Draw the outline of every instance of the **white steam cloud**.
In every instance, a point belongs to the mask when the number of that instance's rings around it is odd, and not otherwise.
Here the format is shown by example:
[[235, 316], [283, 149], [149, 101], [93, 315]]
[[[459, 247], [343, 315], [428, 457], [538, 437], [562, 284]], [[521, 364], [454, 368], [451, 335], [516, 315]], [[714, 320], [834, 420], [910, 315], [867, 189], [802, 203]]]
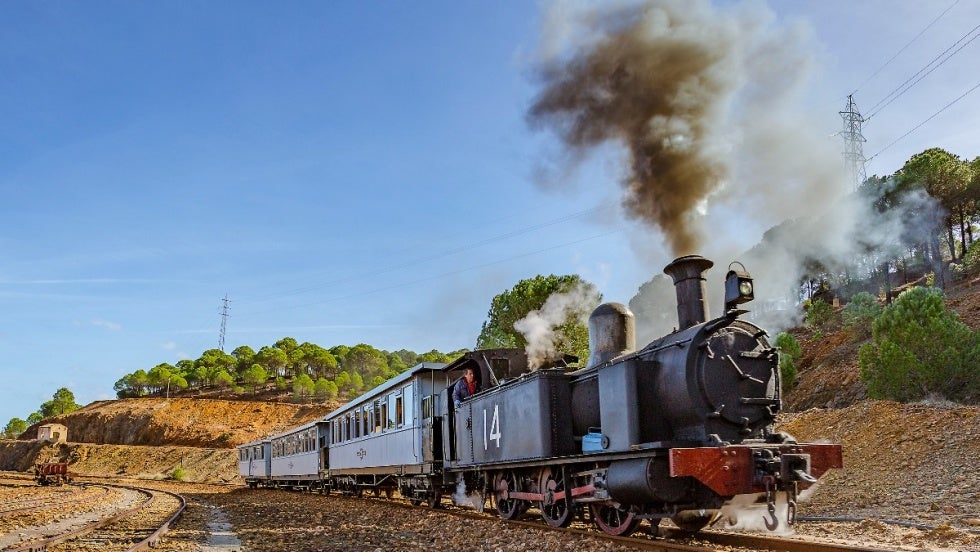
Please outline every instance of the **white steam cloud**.
[[589, 316], [601, 299], [593, 286], [578, 283], [568, 291], [551, 294], [540, 309], [531, 311], [526, 317], [514, 323], [514, 328], [522, 334], [527, 342], [526, 350], [530, 369], [536, 369], [545, 363], [556, 358], [564, 351], [561, 346], [567, 341], [560, 328], [570, 321], [586, 324]]

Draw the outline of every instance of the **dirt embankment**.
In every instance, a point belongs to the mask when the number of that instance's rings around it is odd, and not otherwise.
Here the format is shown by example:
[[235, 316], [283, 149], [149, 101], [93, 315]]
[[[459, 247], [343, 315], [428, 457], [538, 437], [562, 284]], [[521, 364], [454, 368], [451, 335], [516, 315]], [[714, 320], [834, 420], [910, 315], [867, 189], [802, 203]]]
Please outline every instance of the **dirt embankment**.
[[[305, 405], [209, 399], [161, 398], [140, 398], [95, 402], [75, 412], [45, 420], [44, 423], [59, 423], [68, 427], [68, 441], [77, 443], [218, 448], [231, 448], [302, 424], [323, 416], [333, 409], [332, 405]], [[36, 437], [37, 427], [33, 426], [21, 437], [28, 439]]]
[[21, 441], [8, 440], [0, 442], [0, 470], [9, 471], [29, 472], [36, 462], [56, 461], [70, 463], [70, 470], [80, 476], [107, 477], [130, 477], [144, 479], [163, 479], [173, 477], [175, 468], [179, 467], [183, 470], [182, 480], [193, 482], [225, 483], [238, 481], [237, 454], [235, 449], [224, 449], [164, 446], [99, 445], [84, 443], [45, 444], [34, 441]]
[[831, 410], [815, 409], [800, 413], [783, 415], [778, 428], [803, 441], [837, 442], [843, 445], [845, 467], [841, 470], [832, 470], [822, 478], [806, 507], [808, 513], [878, 517], [918, 521], [932, 524], [947, 523], [960, 528], [977, 529], [980, 522], [980, 407], [955, 405], [900, 404], [895, 402], [866, 400], [846, 408]]
[[170, 477], [176, 467], [181, 467], [186, 481], [225, 482], [237, 480], [237, 445], [260, 439], [321, 417], [333, 409], [334, 405], [309, 405], [212, 399], [162, 398], [142, 398], [95, 402], [75, 412], [48, 419], [43, 423], [60, 423], [68, 428], [68, 443], [53, 445], [32, 440], [37, 434], [36, 426], [31, 427], [18, 441], [0, 441], [0, 470], [30, 471], [35, 462], [52, 461], [70, 462], [72, 471], [81, 475], [100, 476], [118, 476], [157, 479]]

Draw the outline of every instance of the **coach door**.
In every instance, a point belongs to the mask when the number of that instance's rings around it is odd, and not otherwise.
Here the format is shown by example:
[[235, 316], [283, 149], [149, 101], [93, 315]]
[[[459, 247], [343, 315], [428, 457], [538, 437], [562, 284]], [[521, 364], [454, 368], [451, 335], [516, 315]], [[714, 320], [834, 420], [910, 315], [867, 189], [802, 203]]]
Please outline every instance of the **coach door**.
[[332, 424], [328, 423], [318, 426], [320, 427], [318, 443], [320, 453], [319, 456], [319, 470], [321, 473], [326, 472], [329, 468], [329, 453], [330, 435], [332, 428]]
[[422, 398], [421, 405], [422, 456], [422, 461], [426, 463], [438, 462], [443, 459], [441, 417], [435, 415], [438, 410], [438, 395], [432, 394]]

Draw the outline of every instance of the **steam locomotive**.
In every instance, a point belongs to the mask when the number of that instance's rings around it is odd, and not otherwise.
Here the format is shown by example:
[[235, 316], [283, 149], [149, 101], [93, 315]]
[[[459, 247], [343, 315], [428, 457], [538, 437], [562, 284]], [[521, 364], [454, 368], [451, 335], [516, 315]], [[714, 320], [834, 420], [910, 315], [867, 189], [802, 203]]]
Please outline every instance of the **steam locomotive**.
[[[627, 535], [644, 519], [655, 526], [667, 517], [684, 530], [698, 531], [714, 519], [723, 504], [737, 495], [755, 495], [767, 506], [766, 527], [776, 528], [775, 502], [780, 495], [786, 499], [791, 524], [798, 490], [814, 483], [827, 469], [843, 467], [839, 444], [802, 444], [773, 428], [781, 404], [778, 355], [761, 328], [741, 318], [739, 305], [753, 298], [753, 282], [746, 270], [729, 270], [725, 285], [725, 314], [709, 320], [703, 275], [714, 263], [697, 255], [678, 258], [664, 269], [675, 283], [679, 329], [636, 350], [633, 315], [626, 306], [614, 303], [600, 305], [589, 318], [590, 357], [585, 368], [570, 372], [568, 356], [531, 371], [523, 349], [480, 350], [467, 353], [448, 365], [421, 364], [310, 424], [239, 447], [240, 472], [250, 486], [296, 487], [361, 495], [366, 491], [390, 496], [397, 490], [415, 503], [438, 507], [444, 494], [482, 509], [488, 499], [503, 519], [515, 519], [534, 507], [549, 526], [565, 527], [577, 516], [589, 518], [606, 534]], [[482, 390], [456, 406], [451, 399], [452, 386], [469, 367], [477, 374]]]

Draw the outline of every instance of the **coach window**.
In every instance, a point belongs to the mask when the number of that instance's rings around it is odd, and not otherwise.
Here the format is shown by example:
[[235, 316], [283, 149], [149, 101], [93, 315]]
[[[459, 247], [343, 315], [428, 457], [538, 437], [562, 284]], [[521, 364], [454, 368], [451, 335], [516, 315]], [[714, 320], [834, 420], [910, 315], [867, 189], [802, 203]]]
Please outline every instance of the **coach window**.
[[403, 395], [399, 393], [396, 397], [396, 421], [397, 427], [403, 427], [405, 419], [404, 416], [404, 412]]
[[362, 436], [366, 436], [370, 435], [371, 427], [369, 424], [369, 417], [370, 405], [366, 405], [363, 407], [362, 426]]
[[360, 408], [355, 410], [353, 415], [354, 425], [353, 438], [357, 438], [360, 437], [362, 424], [361, 417], [361, 412]]
[[388, 405], [387, 428], [394, 429], [397, 425], [400, 407], [400, 393], [393, 393], [388, 396]]
[[389, 411], [387, 397], [382, 397], [380, 404], [381, 404], [379, 424], [381, 424], [381, 429], [386, 431], [387, 427], [388, 411]]
[[376, 427], [375, 416], [375, 405], [372, 403], [365, 406], [367, 414], [365, 418], [366, 426], [366, 434], [370, 434], [374, 432]]
[[413, 422], [414, 416], [413, 389], [411, 385], [410, 385], [403, 388], [404, 406], [405, 411], [404, 414], [404, 423], [411, 425]]
[[381, 409], [380, 401], [376, 400], [375, 399], [373, 408], [374, 418], [374, 429], [375, 433], [380, 433], [382, 430], [382, 421], [383, 417]]

